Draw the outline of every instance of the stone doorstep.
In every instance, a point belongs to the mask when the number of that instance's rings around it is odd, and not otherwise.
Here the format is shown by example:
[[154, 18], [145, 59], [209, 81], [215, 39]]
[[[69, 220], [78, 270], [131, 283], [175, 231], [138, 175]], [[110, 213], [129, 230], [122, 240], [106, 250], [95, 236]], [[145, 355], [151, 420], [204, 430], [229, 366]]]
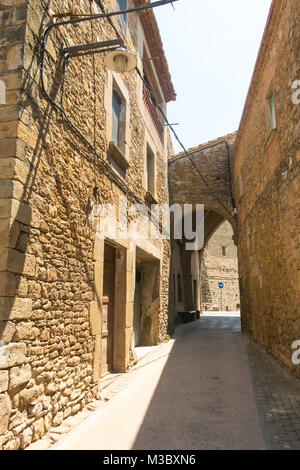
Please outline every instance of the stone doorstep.
[[53, 427], [38, 440], [28, 446], [23, 450], [45, 450], [49, 449], [57, 442], [79, 425], [86, 419], [102, 407], [126, 386], [132, 379], [141, 367], [147, 365], [151, 360], [160, 356], [159, 352], [167, 342], [164, 342], [156, 346], [152, 346], [150, 350], [140, 357], [135, 365], [126, 373], [109, 374], [102, 380], [106, 383], [95, 399], [88, 404], [78, 413], [65, 419], [59, 426]]

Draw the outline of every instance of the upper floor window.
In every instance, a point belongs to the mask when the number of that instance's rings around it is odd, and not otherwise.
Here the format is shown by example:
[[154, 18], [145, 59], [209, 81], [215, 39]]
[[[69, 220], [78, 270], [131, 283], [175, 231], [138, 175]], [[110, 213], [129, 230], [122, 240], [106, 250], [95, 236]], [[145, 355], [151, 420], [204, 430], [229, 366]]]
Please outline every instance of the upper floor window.
[[114, 88], [112, 98], [112, 141], [119, 147], [121, 147], [121, 133], [122, 119], [121, 121], [122, 113], [122, 99], [116, 90]]
[[273, 90], [271, 89], [268, 94], [266, 99], [267, 127], [267, 136], [269, 136], [272, 130], [276, 129], [277, 125], [276, 121], [275, 100]]
[[223, 246], [221, 247], [222, 249], [222, 256], [225, 256], [223, 257], [227, 256], [227, 247]]
[[[117, 11], [127, 10], [127, 0], [116, 0], [116, 7]], [[127, 27], [127, 15], [125, 14], [117, 16], [122, 27], [124, 32], [126, 31]]]
[[148, 144], [147, 145], [147, 154], [146, 159], [147, 157], [146, 166], [146, 190], [152, 194], [154, 197], [155, 189], [155, 167], [154, 154]]
[[157, 132], [161, 142], [163, 142], [164, 134], [164, 120], [162, 114], [157, 110], [157, 105], [160, 105], [163, 109], [164, 103], [160, 89], [155, 75], [155, 71], [152, 63], [155, 58], [152, 59], [147, 52], [145, 44], [144, 43], [143, 58], [144, 79], [143, 94], [143, 100], [146, 107], [148, 111], [153, 124]]

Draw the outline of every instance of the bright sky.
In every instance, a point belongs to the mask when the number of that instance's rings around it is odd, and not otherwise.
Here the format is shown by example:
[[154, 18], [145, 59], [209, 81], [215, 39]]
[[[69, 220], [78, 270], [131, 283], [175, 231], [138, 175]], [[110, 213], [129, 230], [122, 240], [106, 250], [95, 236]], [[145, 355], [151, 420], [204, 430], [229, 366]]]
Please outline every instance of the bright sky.
[[[171, 123], [180, 123], [175, 129], [186, 148], [192, 147], [237, 130], [243, 109], [252, 74], [271, 3], [271, 0], [180, 0], [174, 3], [175, 12], [171, 5], [156, 8], [155, 11], [164, 45], [164, 47], [177, 97], [177, 101], [168, 105], [168, 116]], [[180, 147], [174, 142], [175, 151], [181, 151]]]

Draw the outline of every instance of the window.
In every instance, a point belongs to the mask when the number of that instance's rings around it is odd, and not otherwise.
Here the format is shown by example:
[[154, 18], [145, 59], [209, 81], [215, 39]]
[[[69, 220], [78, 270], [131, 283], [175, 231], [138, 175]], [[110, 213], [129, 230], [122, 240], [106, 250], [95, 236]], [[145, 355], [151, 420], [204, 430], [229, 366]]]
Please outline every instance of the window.
[[121, 124], [122, 102], [122, 98], [121, 98], [116, 90], [113, 90], [112, 101], [112, 140], [119, 148], [121, 147], [120, 143], [121, 131]]
[[267, 117], [267, 139], [274, 128], [275, 130], [277, 126], [276, 122], [275, 103], [275, 101], [274, 94], [272, 90], [270, 90], [267, 96], [266, 102], [267, 111], [266, 109]]
[[155, 163], [154, 158], [154, 154], [148, 144], [147, 145], [146, 168], [146, 190], [154, 196], [155, 190], [154, 179], [155, 181], [154, 175]]
[[147, 109], [153, 124], [157, 132], [161, 142], [163, 142], [164, 134], [164, 122], [163, 117], [161, 113], [157, 111], [157, 104], [164, 108], [165, 104], [160, 89], [159, 84], [157, 81], [153, 64], [153, 61], [149, 55], [146, 48], [144, 43], [143, 54], [143, 75], [144, 80], [143, 91], [143, 101]]
[[126, 139], [128, 128], [128, 108], [126, 100], [117, 83], [113, 79], [111, 114], [111, 139], [109, 145], [109, 151], [110, 155], [121, 170], [126, 170], [129, 166], [128, 145]]
[[222, 256], [226, 257], [227, 255], [227, 247], [223, 246], [221, 247], [222, 249]]
[[178, 273], [177, 276], [177, 299], [179, 303], [182, 303], [183, 301], [182, 284], [181, 283], [181, 274]]
[[[119, 11], [127, 9], [127, 0], [116, 0], [116, 10]], [[122, 27], [124, 32], [126, 31], [127, 27], [127, 15], [126, 14], [118, 16], [119, 21]]]

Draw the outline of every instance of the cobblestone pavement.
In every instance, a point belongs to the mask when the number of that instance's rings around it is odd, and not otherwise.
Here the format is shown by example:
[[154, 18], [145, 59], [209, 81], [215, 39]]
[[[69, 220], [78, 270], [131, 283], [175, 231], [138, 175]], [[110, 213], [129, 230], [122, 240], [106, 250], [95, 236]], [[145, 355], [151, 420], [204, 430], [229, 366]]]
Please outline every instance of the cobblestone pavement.
[[253, 342], [246, 339], [246, 350], [248, 358], [256, 400], [265, 440], [268, 448], [274, 450], [288, 449], [295, 450], [300, 450], [300, 380], [293, 377], [286, 371], [271, 357], [259, 346]]

